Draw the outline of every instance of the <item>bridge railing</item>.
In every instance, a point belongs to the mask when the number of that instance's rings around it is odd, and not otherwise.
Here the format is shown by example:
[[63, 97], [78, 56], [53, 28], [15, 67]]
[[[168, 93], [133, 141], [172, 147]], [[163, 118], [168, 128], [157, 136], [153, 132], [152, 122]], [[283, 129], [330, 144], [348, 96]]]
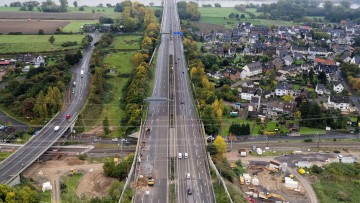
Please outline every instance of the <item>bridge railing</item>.
[[[38, 131], [37, 135], [32, 135], [27, 142], [18, 149], [19, 150], [23, 148], [24, 146], [34, 138], [40, 134], [43, 130], [44, 129], [55, 119], [60, 112], [58, 112], [45, 126], [41, 128], [39, 132]], [[0, 161], [0, 165], [4, 162], [8, 160], [6, 159], [10, 159], [16, 152], [13, 153], [1, 162]]]

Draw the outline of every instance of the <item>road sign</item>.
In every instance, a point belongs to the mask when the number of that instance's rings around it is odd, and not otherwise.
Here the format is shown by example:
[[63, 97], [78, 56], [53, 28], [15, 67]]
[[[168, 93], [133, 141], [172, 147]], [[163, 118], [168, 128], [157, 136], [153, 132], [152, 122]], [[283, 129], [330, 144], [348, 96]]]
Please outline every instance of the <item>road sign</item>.
[[183, 32], [173, 32], [174, 35], [183, 35]]

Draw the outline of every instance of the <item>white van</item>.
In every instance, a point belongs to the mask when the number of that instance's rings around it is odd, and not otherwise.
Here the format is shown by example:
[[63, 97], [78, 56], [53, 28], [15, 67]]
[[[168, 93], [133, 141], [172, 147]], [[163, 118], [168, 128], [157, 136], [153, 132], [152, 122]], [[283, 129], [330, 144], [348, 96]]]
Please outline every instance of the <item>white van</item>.
[[191, 178], [190, 173], [187, 173], [186, 176], [187, 179], [190, 179]]
[[188, 153], [184, 153], [184, 158], [187, 159], [188, 157]]
[[178, 153], [178, 158], [181, 159], [182, 159], [182, 153]]

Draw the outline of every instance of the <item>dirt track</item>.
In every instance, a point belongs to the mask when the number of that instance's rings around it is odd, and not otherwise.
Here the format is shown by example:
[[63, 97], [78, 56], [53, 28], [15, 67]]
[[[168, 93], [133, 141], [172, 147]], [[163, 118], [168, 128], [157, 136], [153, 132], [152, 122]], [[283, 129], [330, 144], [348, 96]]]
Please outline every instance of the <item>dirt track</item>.
[[1, 11], [0, 14], [0, 19], [34, 19], [59, 20], [97, 20], [100, 16], [104, 16], [100, 14], [84, 13], [47, 13], [27, 12], [17, 12]]
[[26, 177], [30, 177], [40, 185], [48, 180], [53, 186], [52, 194], [53, 202], [60, 202], [60, 177], [71, 172], [69, 171], [72, 169], [79, 171], [82, 171], [84, 174], [79, 183], [76, 193], [79, 197], [84, 194], [94, 197], [102, 197], [107, 195], [107, 190], [113, 180], [104, 176], [102, 167], [103, 163], [90, 164], [85, 161], [82, 161], [75, 157], [69, 157], [62, 160], [55, 160], [40, 164], [37, 163], [28, 168], [23, 174]]
[[29, 20], [23, 19], [25, 20], [0, 20], [0, 33], [2, 33], [6, 34], [10, 32], [18, 32], [36, 34], [38, 33], [39, 29], [43, 29], [45, 33], [54, 33], [58, 28], [63, 27], [66, 25], [70, 23], [70, 21], [66, 20]]

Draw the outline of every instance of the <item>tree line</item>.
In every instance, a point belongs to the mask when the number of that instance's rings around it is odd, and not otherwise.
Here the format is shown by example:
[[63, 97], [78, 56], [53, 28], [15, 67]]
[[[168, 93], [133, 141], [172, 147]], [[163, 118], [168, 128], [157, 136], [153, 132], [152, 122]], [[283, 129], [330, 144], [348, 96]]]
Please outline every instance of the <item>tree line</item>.
[[128, 134], [134, 130], [140, 125], [141, 117], [141, 107], [145, 98], [149, 96], [150, 92], [150, 86], [149, 81], [151, 80], [152, 76], [151, 66], [148, 63], [153, 52], [158, 42], [159, 38], [160, 27], [156, 20], [155, 14], [154, 10], [146, 9], [144, 13], [143, 21], [145, 30], [144, 31], [144, 36], [141, 45], [141, 50], [134, 54], [132, 61], [133, 65], [136, 67], [132, 73], [130, 79], [126, 85], [123, 90], [123, 95], [126, 95], [122, 99], [120, 104], [122, 108], [125, 112], [125, 116], [121, 121], [121, 126], [123, 126], [123, 131]]
[[194, 21], [198, 21], [199, 20], [201, 16], [199, 11], [198, 8], [198, 4], [194, 2], [189, 2], [181, 1], [177, 3], [177, 6], [180, 20], [181, 19], [186, 19]]
[[28, 186], [19, 187], [21, 186], [11, 187], [7, 185], [2, 185], [1, 183], [0, 188], [0, 202], [9, 203], [25, 202], [28, 203], [36, 203], [40, 201], [40, 191], [36, 191]]
[[40, 11], [45, 12], [67, 12], [68, 2], [67, 0], [59, 0], [60, 5], [57, 5], [56, 2], [55, 2], [51, 0], [45, 0], [47, 1], [43, 1], [41, 4], [37, 1], [29, 1], [22, 3], [18, 1], [17, 2], [13, 2], [8, 5], [11, 7], [19, 7], [21, 11], [33, 11], [34, 8], [36, 8]]

